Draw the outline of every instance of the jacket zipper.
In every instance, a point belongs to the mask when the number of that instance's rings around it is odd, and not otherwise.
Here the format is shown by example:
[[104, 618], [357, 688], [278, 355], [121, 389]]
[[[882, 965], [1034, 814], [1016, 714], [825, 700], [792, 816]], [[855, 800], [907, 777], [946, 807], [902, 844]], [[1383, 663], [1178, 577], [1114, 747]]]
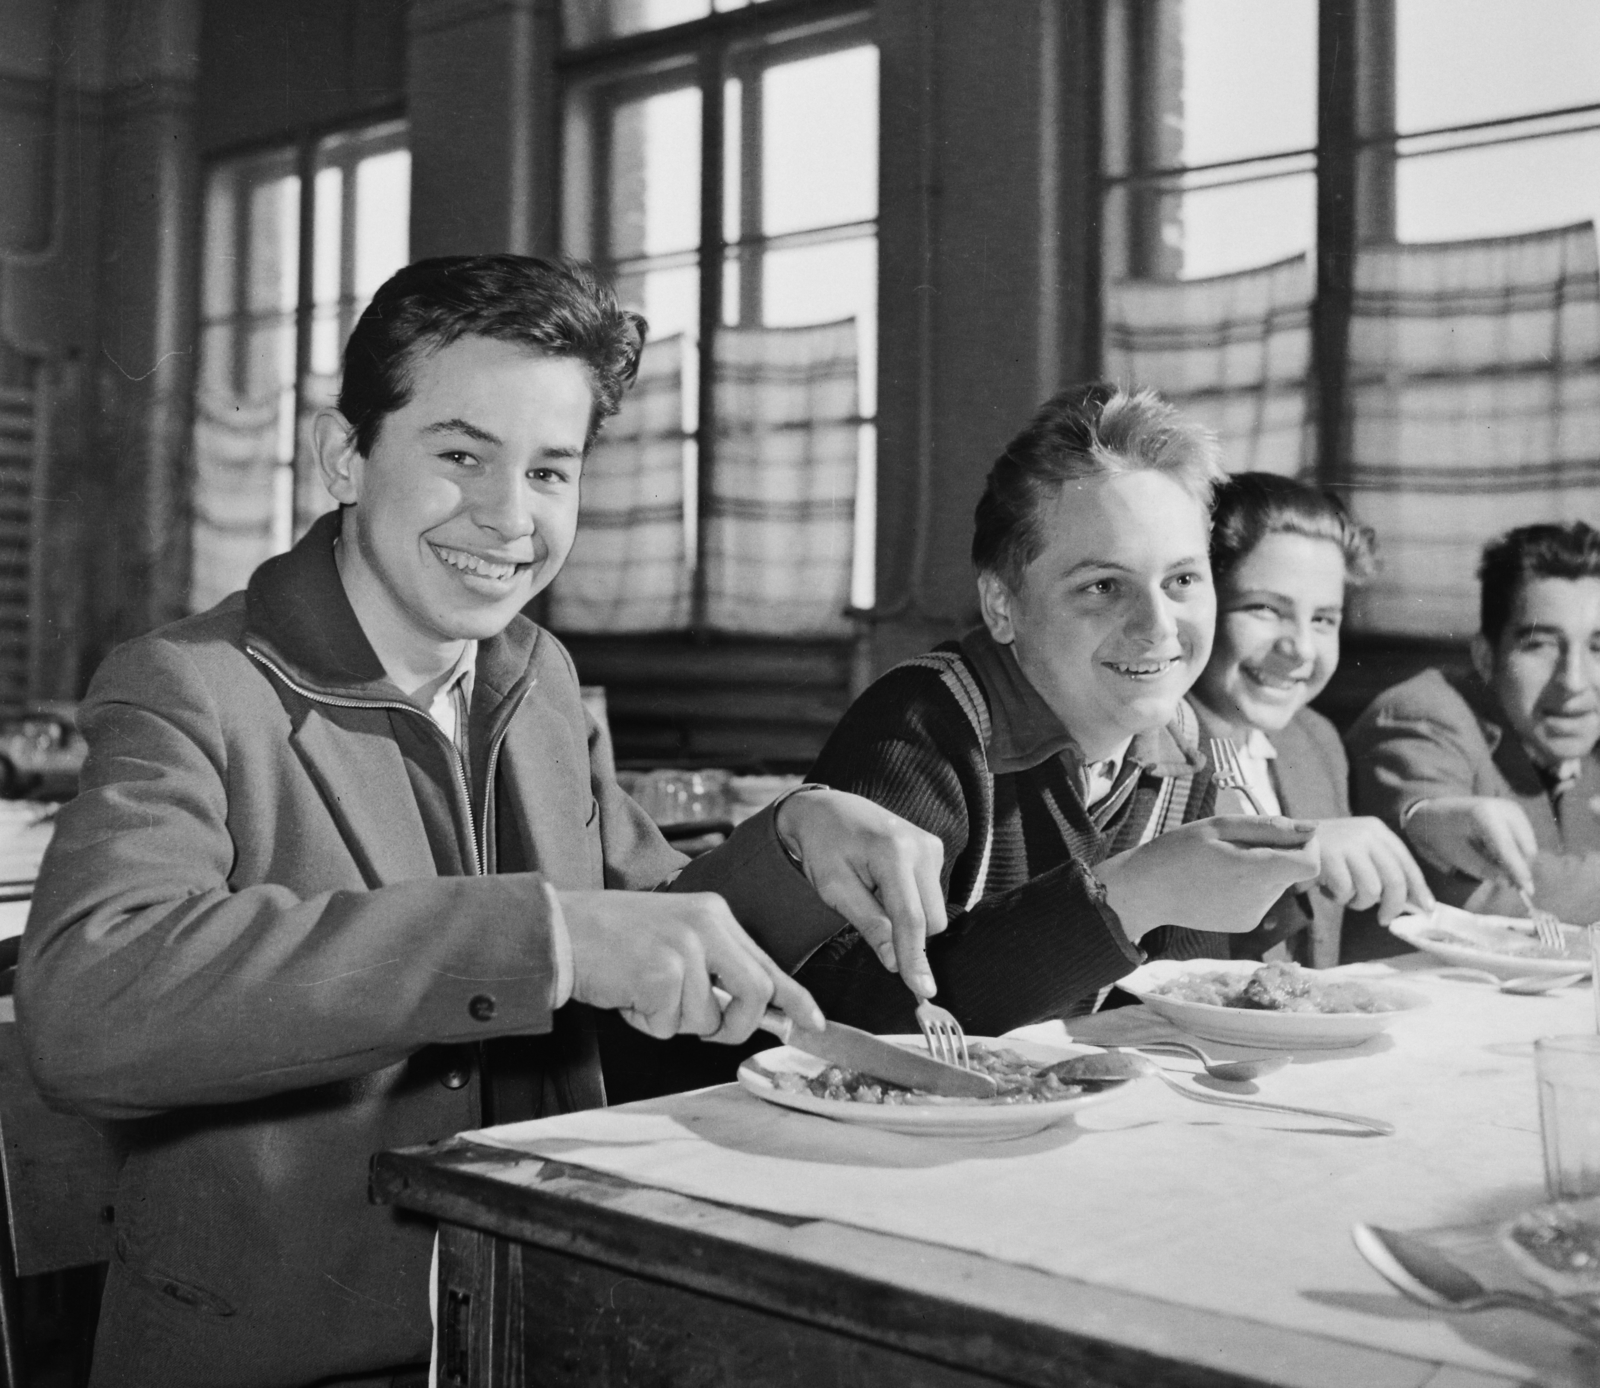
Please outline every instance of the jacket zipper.
[[[360, 709], [393, 709], [417, 715], [441, 738], [447, 743], [458, 789], [467, 814], [472, 861], [472, 876], [484, 875], [488, 855], [486, 837], [480, 837], [480, 822], [474, 814], [468, 778], [458, 749], [431, 717], [411, 704], [396, 700], [354, 699], [324, 694], [310, 689], [290, 676], [282, 667], [252, 646], [246, 645], [246, 654], [270, 671], [295, 692], [313, 702], [336, 707]], [[490, 744], [486, 775], [482, 823], [485, 835], [499, 752], [510, 721], [508, 717], [506, 724]], [[525, 689], [518, 703], [518, 709], [527, 694]]]

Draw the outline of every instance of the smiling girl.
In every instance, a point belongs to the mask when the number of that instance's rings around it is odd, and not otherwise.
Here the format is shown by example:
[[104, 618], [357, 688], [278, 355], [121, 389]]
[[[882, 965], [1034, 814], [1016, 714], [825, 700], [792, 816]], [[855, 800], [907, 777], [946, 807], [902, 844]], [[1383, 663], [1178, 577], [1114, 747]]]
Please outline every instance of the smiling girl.
[[1206, 737], [1232, 740], [1251, 791], [1264, 810], [1316, 821], [1323, 869], [1314, 889], [1285, 896], [1258, 930], [1232, 941], [1237, 956], [1287, 958], [1324, 968], [1338, 962], [1343, 911], [1377, 906], [1385, 923], [1410, 901], [1429, 908], [1433, 903], [1420, 870], [1401, 840], [1377, 818], [1350, 816], [1347, 758], [1335, 728], [1307, 705], [1326, 687], [1339, 663], [1341, 622], [1347, 586], [1365, 581], [1372, 569], [1371, 538], [1335, 497], [1290, 479], [1264, 472], [1234, 475], [1216, 491], [1210, 551], [1218, 597], [1216, 634], [1210, 658], [1190, 696]]

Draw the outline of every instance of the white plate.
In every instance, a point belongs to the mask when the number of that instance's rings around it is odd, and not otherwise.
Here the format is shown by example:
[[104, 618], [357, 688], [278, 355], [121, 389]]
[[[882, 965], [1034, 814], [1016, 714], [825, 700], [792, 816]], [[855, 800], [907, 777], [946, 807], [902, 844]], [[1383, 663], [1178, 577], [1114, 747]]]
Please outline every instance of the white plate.
[[1118, 981], [1117, 986], [1137, 997], [1153, 1011], [1190, 1034], [1205, 1039], [1254, 1048], [1283, 1050], [1340, 1048], [1357, 1045], [1389, 1027], [1405, 1011], [1427, 1006], [1429, 1000], [1419, 992], [1364, 978], [1355, 980], [1399, 1006], [1399, 1010], [1373, 1013], [1304, 1013], [1238, 1009], [1179, 1000], [1151, 991], [1157, 985], [1169, 983], [1185, 974], [1223, 972], [1236, 975], [1242, 982], [1261, 965], [1249, 960], [1155, 960]]
[[[1537, 942], [1526, 931], [1527, 921], [1515, 918], [1477, 914], [1441, 904], [1432, 913], [1401, 916], [1388, 927], [1396, 937], [1447, 963], [1483, 969], [1505, 978], [1538, 975], [1553, 975], [1591, 972], [1591, 957], [1583, 927], [1562, 925], [1568, 951], [1566, 959], [1507, 953], [1507, 947], [1532, 946]], [[1437, 927], [1463, 939], [1436, 939], [1428, 932]]]
[[[826, 1063], [790, 1046], [765, 1050], [747, 1059], [738, 1070], [738, 1081], [746, 1089], [767, 1102], [843, 1122], [905, 1134], [985, 1140], [1005, 1139], [1028, 1135], [1063, 1121], [1080, 1109], [1113, 1100], [1126, 1089], [1125, 1083], [1070, 1098], [1040, 1103], [993, 1104], [949, 1099], [914, 1105], [884, 1105], [829, 1099], [778, 1089], [762, 1071], [793, 1072], [810, 1076], [822, 1071]], [[1098, 1048], [1074, 1045], [1053, 1046], [1018, 1038], [968, 1037], [992, 1047], [1010, 1049], [1035, 1064], [1047, 1064]], [[926, 1047], [922, 1037], [902, 1035], [883, 1038], [918, 1050]]]

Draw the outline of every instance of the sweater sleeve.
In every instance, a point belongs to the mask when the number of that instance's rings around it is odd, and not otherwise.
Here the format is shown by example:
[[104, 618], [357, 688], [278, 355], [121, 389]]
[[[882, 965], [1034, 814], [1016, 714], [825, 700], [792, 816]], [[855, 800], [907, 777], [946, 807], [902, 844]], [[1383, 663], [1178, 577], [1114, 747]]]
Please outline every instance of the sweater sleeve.
[[1404, 838], [1403, 818], [1412, 806], [1428, 798], [1494, 793], [1480, 785], [1480, 771], [1492, 768], [1490, 753], [1467, 705], [1440, 678], [1425, 685], [1419, 679], [1386, 692], [1363, 713], [1348, 734], [1347, 745], [1353, 771], [1352, 797], [1356, 813], [1376, 815]]
[[[929, 941], [929, 958], [939, 989], [938, 999], [974, 1034], [993, 1035], [1020, 1025], [1068, 1013], [1143, 961], [1143, 954], [1128, 940], [1087, 865], [1069, 860], [1010, 890], [987, 895], [968, 911], [953, 900], [949, 930]], [[943, 884], [970, 881], [981, 843], [985, 757], [973, 725], [935, 671], [902, 666], [880, 679], [847, 712], [813, 767], [811, 779], [868, 797], [937, 836], [944, 846]], [[852, 930], [837, 934], [797, 975], [831, 1018], [877, 1031], [915, 1031], [914, 997]]]

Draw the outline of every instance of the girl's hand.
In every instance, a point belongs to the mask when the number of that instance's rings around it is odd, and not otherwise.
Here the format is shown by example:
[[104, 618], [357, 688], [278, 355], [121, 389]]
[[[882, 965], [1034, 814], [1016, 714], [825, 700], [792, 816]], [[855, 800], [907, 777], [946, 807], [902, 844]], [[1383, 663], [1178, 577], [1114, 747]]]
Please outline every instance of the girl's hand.
[[1429, 911], [1436, 905], [1422, 872], [1402, 840], [1377, 818], [1365, 816], [1319, 820], [1316, 837], [1321, 849], [1321, 871], [1318, 881], [1319, 890], [1332, 901], [1358, 910], [1377, 905], [1380, 923], [1386, 924], [1411, 906]]

